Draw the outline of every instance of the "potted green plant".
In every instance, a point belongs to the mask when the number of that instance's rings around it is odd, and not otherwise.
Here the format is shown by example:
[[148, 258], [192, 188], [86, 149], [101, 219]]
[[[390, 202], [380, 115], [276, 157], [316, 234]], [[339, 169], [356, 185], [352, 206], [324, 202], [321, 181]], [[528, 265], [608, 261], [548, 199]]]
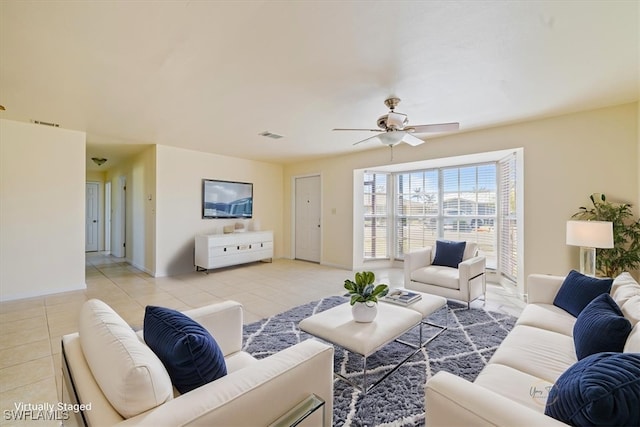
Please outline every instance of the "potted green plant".
[[582, 207], [571, 217], [583, 220], [609, 221], [613, 223], [613, 233], [614, 247], [610, 249], [598, 249], [598, 254], [596, 260], [596, 269], [605, 277], [615, 277], [625, 271], [637, 270], [640, 265], [640, 219], [634, 219], [631, 205], [627, 203], [614, 203], [607, 201], [604, 194], [595, 193], [590, 196], [592, 207]]
[[346, 279], [344, 283], [344, 287], [348, 292], [351, 298], [350, 303], [352, 307], [352, 311], [355, 321], [365, 323], [373, 321], [377, 313], [377, 306], [378, 298], [387, 295], [389, 290], [389, 286], [385, 284], [374, 285], [375, 275], [372, 271], [355, 272], [355, 281]]

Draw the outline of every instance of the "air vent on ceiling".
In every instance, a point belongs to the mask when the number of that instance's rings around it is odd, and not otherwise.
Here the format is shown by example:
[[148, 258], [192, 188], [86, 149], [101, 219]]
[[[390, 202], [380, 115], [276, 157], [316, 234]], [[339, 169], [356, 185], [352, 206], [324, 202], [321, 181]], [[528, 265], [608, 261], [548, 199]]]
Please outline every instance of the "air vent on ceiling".
[[278, 139], [283, 138], [283, 137], [284, 136], [280, 135], [266, 131], [259, 133], [260, 136], [262, 136], [274, 139]]
[[37, 120], [32, 120], [32, 123], [42, 125], [53, 127], [59, 127], [60, 125], [56, 123], [48, 122]]

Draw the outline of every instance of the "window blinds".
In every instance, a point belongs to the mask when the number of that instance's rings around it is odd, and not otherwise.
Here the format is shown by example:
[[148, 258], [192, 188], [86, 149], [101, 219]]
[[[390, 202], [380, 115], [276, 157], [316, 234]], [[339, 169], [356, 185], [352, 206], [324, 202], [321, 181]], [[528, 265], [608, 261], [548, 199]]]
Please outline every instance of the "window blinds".
[[365, 172], [364, 177], [364, 259], [383, 259], [389, 257], [388, 250], [388, 236], [389, 232], [388, 227], [387, 190], [388, 174], [384, 173], [379, 173]]
[[516, 154], [514, 153], [498, 161], [499, 169], [499, 177], [498, 181], [499, 189], [499, 228], [498, 232], [499, 238], [499, 257], [498, 270], [501, 275], [510, 280], [516, 282], [518, 275], [518, 255], [517, 251], [519, 232], [516, 212]]
[[399, 259], [403, 259], [405, 254], [414, 249], [433, 245], [437, 239], [462, 240], [478, 242], [481, 252], [487, 257], [488, 268], [496, 268], [496, 237], [495, 233], [497, 188], [496, 173], [496, 162], [484, 164], [467, 165], [460, 167], [441, 168], [394, 174], [395, 182], [394, 202], [395, 226], [394, 256]]
[[434, 245], [437, 239], [464, 240], [478, 243], [481, 254], [487, 258], [487, 268], [499, 270], [506, 278], [515, 279], [517, 275], [517, 228], [515, 198], [516, 178], [516, 158], [514, 154], [496, 162], [395, 173], [364, 172], [364, 258], [368, 260], [393, 258], [404, 259], [404, 255], [414, 249]]

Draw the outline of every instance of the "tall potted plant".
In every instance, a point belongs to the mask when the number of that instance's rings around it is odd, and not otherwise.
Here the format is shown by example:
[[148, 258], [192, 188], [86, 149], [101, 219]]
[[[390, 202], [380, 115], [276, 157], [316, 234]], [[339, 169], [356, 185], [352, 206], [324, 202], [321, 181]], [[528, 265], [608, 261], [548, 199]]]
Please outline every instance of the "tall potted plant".
[[377, 314], [377, 306], [378, 298], [387, 295], [389, 289], [388, 285], [384, 284], [374, 285], [375, 275], [372, 271], [364, 271], [355, 273], [354, 281], [347, 279], [344, 283], [344, 288], [348, 291], [351, 298], [350, 303], [352, 307], [352, 313], [355, 321], [366, 323], [373, 321]]
[[613, 223], [613, 230], [614, 248], [608, 249], [599, 249], [596, 261], [596, 269], [606, 277], [615, 277], [625, 271], [637, 270], [640, 265], [640, 219], [634, 219], [631, 205], [627, 203], [614, 203], [607, 201], [604, 194], [595, 193], [590, 196], [592, 207], [582, 207], [571, 217], [583, 220], [609, 221]]

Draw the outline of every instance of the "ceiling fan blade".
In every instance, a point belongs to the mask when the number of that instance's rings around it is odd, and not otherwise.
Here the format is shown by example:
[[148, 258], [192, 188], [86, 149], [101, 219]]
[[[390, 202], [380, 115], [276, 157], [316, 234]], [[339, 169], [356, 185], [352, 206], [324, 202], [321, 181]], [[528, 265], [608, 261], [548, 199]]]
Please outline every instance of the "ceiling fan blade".
[[365, 129], [347, 128], [334, 128], [333, 131], [364, 131], [381, 132], [381, 129]]
[[434, 124], [422, 125], [410, 126], [404, 129], [407, 131], [414, 133], [442, 132], [455, 131], [459, 130], [460, 124], [457, 122], [453, 122], [451, 123], [446, 123]]
[[414, 136], [409, 133], [407, 133], [403, 136], [402, 141], [412, 146], [416, 146], [421, 144], [425, 142], [425, 141], [418, 138]]
[[373, 139], [378, 138], [379, 135], [374, 135], [376, 136], [369, 137], [360, 141], [354, 143], [353, 145], [356, 145]]

